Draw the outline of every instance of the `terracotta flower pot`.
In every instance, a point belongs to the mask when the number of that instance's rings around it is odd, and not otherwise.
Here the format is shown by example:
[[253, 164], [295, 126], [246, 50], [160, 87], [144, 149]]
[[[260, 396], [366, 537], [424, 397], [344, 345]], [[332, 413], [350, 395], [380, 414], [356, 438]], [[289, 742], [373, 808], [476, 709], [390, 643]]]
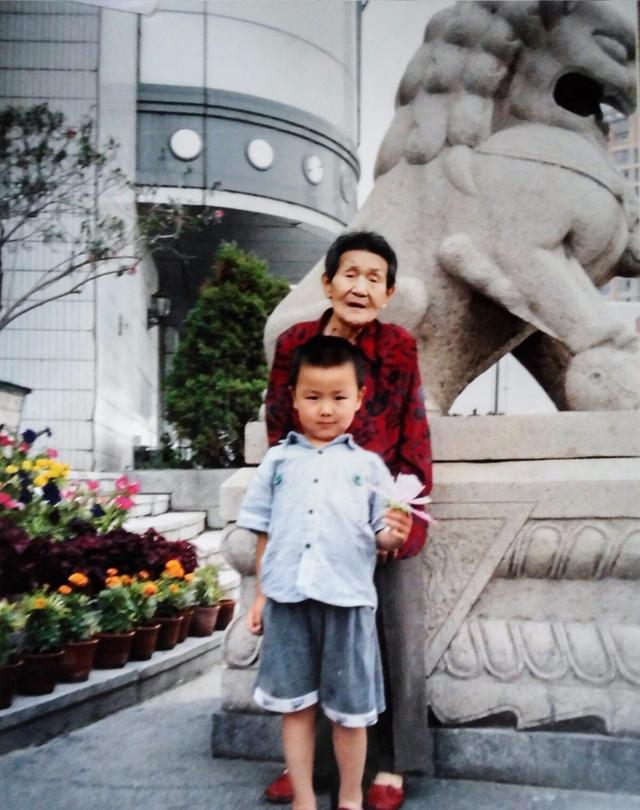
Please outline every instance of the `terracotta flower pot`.
[[156, 617], [157, 622], [161, 625], [156, 645], [156, 650], [171, 650], [176, 646], [181, 625], [183, 620], [181, 615], [172, 617]]
[[20, 671], [17, 688], [18, 693], [24, 695], [40, 695], [52, 693], [58, 679], [60, 666], [63, 655], [62, 650], [56, 652], [42, 653], [23, 653], [23, 665]]
[[11, 706], [16, 689], [20, 670], [22, 666], [22, 660], [17, 662], [0, 665], [0, 709], [5, 709]]
[[220, 609], [218, 604], [211, 606], [197, 606], [195, 609], [189, 632], [189, 635], [197, 637], [203, 637], [211, 635], [214, 631]]
[[93, 667], [98, 645], [98, 639], [91, 639], [82, 641], [72, 642], [63, 645], [63, 655], [60, 667], [60, 672], [59, 681], [66, 683], [73, 683], [87, 681]]
[[189, 607], [180, 612], [183, 620], [178, 635], [178, 643], [182, 643], [186, 640], [192, 621], [195, 609], [194, 607]]
[[236, 600], [232, 599], [222, 599], [219, 604], [220, 609], [215, 630], [224, 630], [232, 620], [235, 610]]
[[94, 664], [96, 669], [103, 669], [120, 668], [124, 667], [128, 660], [134, 635], [134, 630], [124, 633], [98, 633], [97, 637], [99, 641]]
[[136, 628], [129, 659], [133, 661], [142, 661], [150, 659], [155, 649], [161, 625], [157, 622], [156, 624], [142, 625]]

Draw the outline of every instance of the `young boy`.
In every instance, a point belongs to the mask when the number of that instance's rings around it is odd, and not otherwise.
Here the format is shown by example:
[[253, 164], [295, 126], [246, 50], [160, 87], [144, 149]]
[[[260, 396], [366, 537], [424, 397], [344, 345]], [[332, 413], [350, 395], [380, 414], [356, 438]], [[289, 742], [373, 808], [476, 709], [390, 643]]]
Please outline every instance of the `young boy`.
[[294, 793], [293, 810], [316, 810], [312, 776], [316, 705], [320, 704], [332, 723], [333, 742], [340, 775], [340, 810], [362, 810], [362, 776], [366, 752], [366, 726], [374, 724], [384, 708], [383, 684], [375, 622], [376, 595], [373, 580], [377, 549], [392, 551], [400, 547], [410, 533], [411, 517], [400, 510], [385, 510], [384, 497], [377, 491], [390, 489], [391, 475], [378, 455], [358, 447], [346, 432], [362, 402], [364, 373], [359, 351], [344, 338], [317, 335], [298, 348], [293, 361], [290, 382], [294, 407], [303, 433], [291, 432], [283, 442], [269, 450], [252, 481], [241, 508], [238, 525], [258, 532], [256, 555], [257, 580], [256, 597], [247, 619], [252, 633], [265, 632], [254, 698], [263, 708], [282, 713], [283, 746]]

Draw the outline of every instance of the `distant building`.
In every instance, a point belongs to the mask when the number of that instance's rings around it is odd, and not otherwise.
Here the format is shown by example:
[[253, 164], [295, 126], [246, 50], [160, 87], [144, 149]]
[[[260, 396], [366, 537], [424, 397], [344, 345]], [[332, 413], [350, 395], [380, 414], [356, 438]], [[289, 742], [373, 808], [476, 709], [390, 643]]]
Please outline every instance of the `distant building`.
[[[627, 118], [612, 108], [605, 119], [609, 125], [609, 150], [615, 163], [635, 192], [640, 202], [640, 142], [639, 115], [638, 110]], [[640, 278], [633, 279], [617, 277], [602, 288], [603, 296], [612, 301], [640, 301]]]
[[[0, 378], [34, 389], [26, 402], [24, 423], [36, 429], [49, 425], [55, 433], [53, 441], [77, 469], [118, 469], [131, 464], [134, 445], [156, 445], [161, 424], [160, 376], [175, 348], [181, 324], [211, 266], [211, 259], [220, 240], [234, 240], [268, 260], [272, 271], [294, 282], [307, 272], [355, 212], [359, 167], [356, 151], [359, 138], [360, 4], [356, 2], [325, 3], [290, 0], [109, 0], [22, 2], [0, 1], [0, 104], [30, 104], [47, 100], [51, 109], [63, 111], [72, 125], [88, 114], [95, 119], [100, 140], [113, 137], [121, 144], [120, 157], [123, 170], [139, 184], [139, 193], [118, 201], [120, 211], [133, 218], [138, 205], [149, 203], [149, 186], [156, 186], [154, 200], [177, 199], [191, 205], [215, 207], [223, 212], [221, 223], [184, 251], [198, 259], [186, 268], [178, 260], [146, 261], [135, 276], [102, 280], [77, 295], [52, 303], [21, 318], [0, 335]], [[53, 261], [49, 245], [29, 243], [3, 259], [8, 289], [17, 290]], [[148, 324], [147, 311], [160, 298], [171, 307], [159, 327]]]

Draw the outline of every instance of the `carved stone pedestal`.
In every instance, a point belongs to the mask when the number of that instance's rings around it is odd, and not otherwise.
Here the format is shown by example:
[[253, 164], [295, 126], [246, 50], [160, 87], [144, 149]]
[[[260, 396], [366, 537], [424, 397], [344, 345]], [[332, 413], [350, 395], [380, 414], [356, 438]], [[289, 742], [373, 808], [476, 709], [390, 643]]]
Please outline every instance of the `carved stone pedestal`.
[[[549, 755], [537, 750], [535, 733], [529, 746], [514, 746], [504, 728], [555, 730], [549, 750], [577, 756], [585, 729], [604, 751], [613, 744], [619, 756], [640, 756], [640, 690], [640, 413], [621, 412], [489, 417], [440, 417], [432, 420], [435, 468], [432, 512], [438, 521], [423, 557], [424, 586], [427, 596], [424, 635], [428, 704], [441, 724], [435, 773], [465, 775], [463, 740], [474, 736], [458, 729], [455, 744], [446, 744], [448, 730], [472, 721], [493, 739], [491, 745], [529, 752], [522, 764], [528, 778], [542, 784], [567, 786], [566, 761], [561, 777]], [[230, 525], [225, 540], [226, 559], [243, 574], [241, 610], [225, 642], [224, 720], [216, 720], [218, 730], [237, 724], [246, 729], [255, 723], [256, 745], [241, 751], [224, 751], [214, 730], [214, 752], [258, 757], [266, 739], [277, 746], [276, 723], [252, 714], [251, 689], [259, 642], [244, 629], [244, 614], [254, 592], [253, 536]], [[222, 485], [221, 513], [232, 522], [252, 471], [245, 468]], [[249, 426], [250, 459], [256, 463], [264, 450], [263, 427]], [[600, 789], [615, 790], [624, 780], [601, 762]], [[517, 767], [512, 758], [504, 779], [512, 779]], [[532, 773], [531, 756], [541, 757], [537, 771]], [[455, 764], [447, 760], [447, 750], [455, 750]], [[470, 755], [468, 772], [478, 779]], [[494, 767], [491, 778], [501, 780]]]

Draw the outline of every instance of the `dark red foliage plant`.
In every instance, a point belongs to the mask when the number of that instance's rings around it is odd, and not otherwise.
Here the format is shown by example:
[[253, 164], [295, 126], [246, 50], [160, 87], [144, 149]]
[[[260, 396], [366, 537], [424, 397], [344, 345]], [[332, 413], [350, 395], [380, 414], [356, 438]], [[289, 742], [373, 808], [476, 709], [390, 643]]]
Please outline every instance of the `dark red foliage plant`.
[[[77, 572], [83, 573], [90, 579], [86, 591], [97, 592], [102, 588], [109, 568], [116, 568], [118, 573], [134, 576], [144, 570], [153, 578], [159, 577], [169, 559], [178, 559], [187, 573], [193, 571], [197, 565], [197, 556], [195, 547], [186, 541], [169, 541], [151, 528], [141, 535], [119, 529], [101, 535], [88, 533], [63, 541], [55, 541], [49, 538], [38, 538], [30, 540], [15, 553], [0, 582], [3, 593], [15, 593], [46, 584], [54, 588], [65, 583], [71, 574]], [[9, 544], [4, 542], [0, 525], [0, 549]], [[0, 557], [0, 567], [5, 567]]]
[[28, 535], [22, 528], [17, 526], [8, 517], [0, 517], [0, 596], [4, 596], [19, 593], [24, 590], [23, 580], [18, 573], [19, 563], [22, 555], [31, 541]]

